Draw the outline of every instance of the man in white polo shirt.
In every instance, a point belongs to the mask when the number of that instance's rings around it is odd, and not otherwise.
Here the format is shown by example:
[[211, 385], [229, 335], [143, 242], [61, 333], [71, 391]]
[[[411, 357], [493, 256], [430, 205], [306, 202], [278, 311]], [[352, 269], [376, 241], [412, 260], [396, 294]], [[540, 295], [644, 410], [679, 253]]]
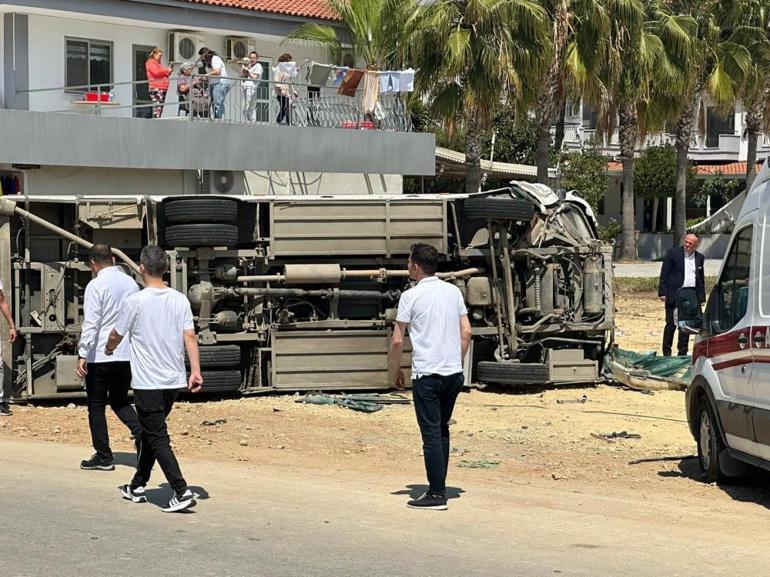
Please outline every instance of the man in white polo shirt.
[[412, 349], [412, 382], [414, 407], [423, 442], [424, 461], [429, 484], [428, 492], [406, 504], [411, 508], [441, 510], [447, 509], [446, 482], [450, 448], [449, 423], [456, 400], [464, 381], [462, 365], [470, 343], [471, 331], [463, 296], [456, 286], [438, 279], [435, 275], [438, 264], [438, 253], [431, 245], [419, 243], [412, 246], [408, 264], [409, 276], [417, 285], [401, 294], [391, 345], [389, 364], [395, 387], [400, 389], [404, 387], [404, 374], [400, 367], [404, 335], [408, 326]]
[[[200, 372], [198, 345], [189, 301], [183, 294], [165, 285], [163, 277], [168, 268], [168, 256], [160, 246], [150, 245], [142, 249], [139, 265], [146, 288], [127, 298], [105, 348], [105, 354], [111, 355], [126, 336], [130, 342], [132, 381], [135, 405], [142, 430], [136, 472], [130, 484], [121, 486], [122, 497], [136, 503], [146, 502], [145, 488], [156, 460], [159, 464], [174, 494], [163, 511], [172, 512], [190, 508], [196, 504], [192, 491], [188, 488], [170, 444], [166, 420], [181, 389], [187, 388], [194, 393], [200, 391], [203, 381]], [[185, 348], [190, 361], [191, 375], [187, 380], [184, 359]]]
[[131, 382], [130, 353], [127, 342], [118, 347], [111, 356], [104, 355], [104, 349], [111, 330], [115, 324], [125, 299], [139, 290], [137, 283], [115, 264], [110, 247], [105, 244], [95, 244], [89, 250], [89, 264], [94, 278], [86, 287], [83, 305], [84, 315], [78, 351], [79, 357], [77, 373], [80, 378], [85, 378], [88, 404], [89, 427], [95, 454], [89, 459], [81, 461], [80, 468], [86, 470], [114, 470], [113, 456], [110, 446], [105, 410], [108, 403], [114, 412], [132, 433], [137, 444], [141, 431], [136, 413], [128, 398]]

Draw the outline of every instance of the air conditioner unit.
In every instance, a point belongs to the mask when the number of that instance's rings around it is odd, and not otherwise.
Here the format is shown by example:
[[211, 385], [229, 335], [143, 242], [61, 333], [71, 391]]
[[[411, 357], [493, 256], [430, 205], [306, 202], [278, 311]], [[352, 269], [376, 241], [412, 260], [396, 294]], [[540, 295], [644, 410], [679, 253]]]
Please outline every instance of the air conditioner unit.
[[202, 178], [202, 184], [208, 184], [208, 191], [202, 190], [203, 193], [223, 195], [242, 195], [246, 194], [244, 171], [215, 170], [203, 171]]
[[226, 40], [226, 51], [228, 60], [242, 60], [248, 56], [250, 52], [255, 51], [256, 47], [255, 41], [253, 38], [233, 37], [228, 37]]
[[195, 62], [198, 58], [198, 52], [204, 45], [205, 39], [194, 32], [171, 32], [169, 36], [169, 62]]

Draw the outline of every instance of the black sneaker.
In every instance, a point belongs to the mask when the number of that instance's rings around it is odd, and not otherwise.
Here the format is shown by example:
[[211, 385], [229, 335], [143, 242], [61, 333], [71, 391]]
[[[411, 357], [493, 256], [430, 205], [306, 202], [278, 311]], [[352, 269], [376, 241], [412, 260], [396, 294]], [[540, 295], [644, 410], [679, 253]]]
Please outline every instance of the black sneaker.
[[90, 459], [81, 461], [80, 468], [84, 470], [92, 470], [111, 471], [115, 469], [113, 459], [111, 458], [104, 458], [94, 453]]
[[181, 495], [175, 494], [171, 499], [166, 507], [161, 509], [164, 512], [175, 512], [184, 510], [195, 506], [196, 502], [194, 494], [188, 489]]
[[8, 405], [4, 404], [0, 404], [0, 417], [7, 417], [12, 415], [12, 413]]
[[143, 503], [147, 501], [145, 491], [145, 487], [141, 486], [132, 489], [130, 484], [126, 484], [119, 487], [121, 491], [123, 498], [131, 501], [134, 503]]
[[445, 494], [431, 491], [428, 491], [418, 498], [408, 501], [406, 505], [410, 508], [433, 510], [447, 510], [447, 498]]

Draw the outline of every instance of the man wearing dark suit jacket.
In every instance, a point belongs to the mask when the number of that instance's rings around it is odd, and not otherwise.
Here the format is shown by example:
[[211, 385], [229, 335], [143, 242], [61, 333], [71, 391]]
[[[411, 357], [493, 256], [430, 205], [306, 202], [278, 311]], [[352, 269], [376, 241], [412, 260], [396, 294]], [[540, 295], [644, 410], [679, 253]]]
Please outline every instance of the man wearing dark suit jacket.
[[[676, 326], [674, 319], [675, 315], [677, 296], [680, 288], [687, 287], [692, 287], [696, 288], [701, 304], [705, 303], [704, 255], [696, 251], [700, 240], [697, 234], [690, 233], [685, 236], [682, 247], [672, 248], [667, 254], [663, 262], [660, 275], [658, 294], [661, 301], [665, 303], [666, 323], [664, 331], [662, 348], [664, 356], [671, 356], [673, 339]], [[688, 352], [688, 334], [679, 330], [677, 348], [679, 356], [685, 356]]]

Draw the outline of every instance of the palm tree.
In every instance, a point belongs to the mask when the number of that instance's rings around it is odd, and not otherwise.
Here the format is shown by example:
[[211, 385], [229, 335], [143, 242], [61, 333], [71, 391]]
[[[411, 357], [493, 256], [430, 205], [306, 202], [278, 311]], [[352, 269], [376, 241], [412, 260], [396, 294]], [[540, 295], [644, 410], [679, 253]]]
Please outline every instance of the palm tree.
[[765, 32], [770, 29], [770, 7], [764, 0], [750, 0], [744, 4], [746, 18], [750, 27], [751, 33], [747, 39], [747, 47], [752, 60], [744, 79], [740, 94], [744, 107], [748, 149], [747, 154], [746, 191], [750, 189], [756, 174], [757, 147], [759, 132], [770, 128], [770, 42]]
[[735, 104], [737, 93], [750, 67], [751, 57], [747, 44], [758, 32], [746, 26], [745, 0], [681, 0], [678, 5], [679, 11], [692, 17], [696, 23], [695, 36], [695, 46], [688, 59], [683, 80], [681, 97], [676, 116], [675, 143], [677, 154], [677, 181], [674, 210], [674, 238], [682, 238], [686, 231], [686, 200], [688, 161], [688, 153], [698, 113], [703, 117], [704, 111], [702, 103], [707, 96], [721, 109], [727, 111]]
[[337, 27], [313, 23], [307, 23], [300, 26], [288, 36], [288, 40], [299, 40], [321, 45], [327, 48], [333, 61], [340, 63], [343, 47], [346, 43], [352, 46], [353, 54], [364, 61], [367, 68], [385, 70], [391, 68], [399, 68], [408, 63], [411, 34], [414, 30], [419, 11], [415, 0], [328, 0], [331, 7], [344, 25], [344, 31]]
[[[534, 113], [537, 127], [536, 158], [538, 182], [548, 184], [549, 147], [551, 139], [550, 128], [554, 114], [558, 110], [562, 123], [570, 72], [579, 67], [593, 69], [595, 65], [596, 47], [602, 36], [608, 34], [610, 25], [609, 16], [603, 0], [544, 0], [543, 5], [547, 11], [551, 31], [549, 41], [549, 51], [546, 56], [550, 58], [550, 62], [538, 84], [539, 88]], [[562, 139], [557, 135], [557, 149]]]
[[415, 67], [419, 69], [416, 86], [430, 98], [432, 112], [441, 119], [450, 133], [462, 122], [465, 134], [466, 192], [477, 192], [481, 183], [480, 155], [482, 134], [490, 125], [500, 107], [506, 100], [522, 108], [532, 89], [527, 78], [538, 77], [543, 61], [542, 55], [546, 47], [546, 13], [534, 0], [433, 0], [423, 6], [418, 23], [414, 46]]
[[640, 140], [648, 131], [661, 128], [665, 118], [662, 111], [666, 102], [681, 89], [683, 75], [682, 68], [691, 50], [695, 23], [691, 17], [672, 13], [664, 0], [606, 0], [611, 23], [609, 36], [600, 44], [601, 64], [595, 76], [591, 92], [600, 114], [600, 130], [610, 136], [617, 122], [621, 161], [623, 169], [622, 226], [621, 257], [635, 258], [635, 215], [633, 183], [635, 150]]

